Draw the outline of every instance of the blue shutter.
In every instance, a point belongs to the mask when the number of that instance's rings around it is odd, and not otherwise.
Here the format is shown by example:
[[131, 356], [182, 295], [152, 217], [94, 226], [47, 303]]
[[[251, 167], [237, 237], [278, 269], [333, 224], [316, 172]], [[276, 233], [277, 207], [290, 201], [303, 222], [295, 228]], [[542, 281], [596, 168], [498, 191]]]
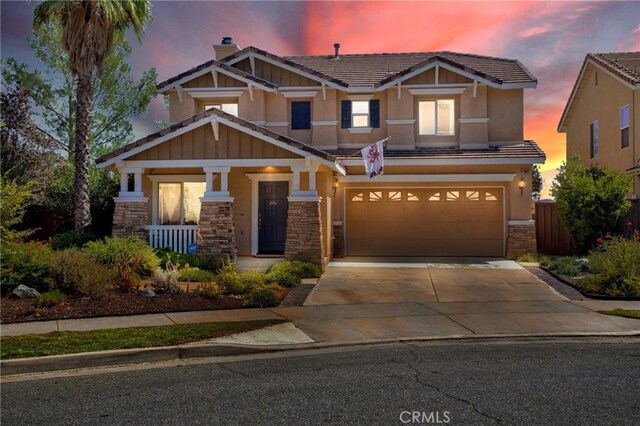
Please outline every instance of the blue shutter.
[[296, 101], [291, 103], [291, 130], [306, 129], [310, 129], [311, 122], [310, 105], [310, 101]]
[[341, 127], [344, 128], [350, 128], [351, 126], [351, 101], [343, 100], [341, 103], [342, 107], [341, 120]]
[[370, 101], [369, 105], [370, 113], [370, 119], [371, 127], [374, 128], [379, 128], [380, 126], [380, 101], [376, 99]]

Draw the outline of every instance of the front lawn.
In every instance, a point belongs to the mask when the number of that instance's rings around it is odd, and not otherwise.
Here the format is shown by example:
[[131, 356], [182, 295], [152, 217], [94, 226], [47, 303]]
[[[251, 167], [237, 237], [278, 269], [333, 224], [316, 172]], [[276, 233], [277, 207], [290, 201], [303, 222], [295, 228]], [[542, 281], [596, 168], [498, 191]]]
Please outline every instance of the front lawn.
[[617, 309], [613, 309], [615, 310], [605, 311], [598, 311], [598, 312], [603, 314], [624, 317], [629, 318], [640, 319], [640, 310]]
[[250, 331], [277, 324], [283, 323], [285, 320], [257, 320], [255, 321], [202, 323], [146, 327], [138, 327], [87, 331], [59, 332], [35, 335], [15, 336], [9, 336], [1, 338], [0, 353], [0, 359], [9, 359], [101, 351], [178, 345]]

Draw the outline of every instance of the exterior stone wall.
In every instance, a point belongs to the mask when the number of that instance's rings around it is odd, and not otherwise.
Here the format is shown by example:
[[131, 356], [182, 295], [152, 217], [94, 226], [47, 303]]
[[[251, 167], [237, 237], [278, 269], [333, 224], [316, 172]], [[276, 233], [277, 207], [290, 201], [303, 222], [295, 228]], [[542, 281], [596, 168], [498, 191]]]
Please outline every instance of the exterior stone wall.
[[147, 200], [134, 201], [118, 199], [116, 197], [113, 218], [112, 236], [125, 236], [130, 235], [137, 236], [144, 240], [148, 238], [144, 227], [149, 224], [147, 209]]
[[224, 257], [235, 258], [237, 254], [237, 249], [235, 237], [235, 230], [233, 220], [233, 201], [209, 201], [203, 200], [201, 206], [199, 226], [200, 236], [198, 243], [198, 250], [203, 253], [210, 253]]
[[344, 231], [343, 223], [342, 222], [338, 223], [333, 223], [333, 258], [340, 258], [345, 257]]
[[508, 225], [507, 252], [507, 258], [514, 259], [526, 254], [535, 254], [537, 251], [535, 228], [534, 222], [529, 225]]
[[308, 261], [317, 265], [324, 269], [324, 246], [322, 240], [322, 226], [320, 212], [320, 201], [297, 201], [293, 202], [290, 200], [288, 204], [287, 232], [285, 250], [285, 258]]

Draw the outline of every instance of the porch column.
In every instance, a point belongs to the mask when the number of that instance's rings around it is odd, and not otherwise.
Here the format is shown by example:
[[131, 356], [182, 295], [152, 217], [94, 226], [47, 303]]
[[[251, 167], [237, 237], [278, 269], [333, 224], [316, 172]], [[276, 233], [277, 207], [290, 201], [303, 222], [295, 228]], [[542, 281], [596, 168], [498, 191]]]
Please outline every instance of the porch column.
[[[324, 269], [324, 246], [322, 238], [322, 224], [320, 210], [322, 198], [318, 196], [315, 187], [317, 166], [308, 166], [301, 169], [292, 168], [294, 173], [294, 187], [291, 195], [288, 199], [287, 233], [285, 247], [285, 258], [307, 261], [317, 265]], [[301, 191], [298, 177], [296, 186], [296, 176], [301, 171], [309, 172], [309, 187], [307, 191]]]
[[[237, 254], [237, 248], [235, 238], [235, 229], [233, 221], [233, 204], [234, 198], [229, 196], [228, 185], [228, 175], [230, 171], [230, 167], [205, 167], [204, 170], [206, 177], [206, 189], [204, 197], [201, 198], [201, 206], [199, 226], [199, 231], [198, 250], [203, 253], [211, 253], [226, 258], [235, 258]], [[220, 173], [221, 183], [221, 191], [213, 191], [213, 173]]]
[[[148, 210], [147, 208], [148, 198], [144, 197], [142, 189], [142, 176], [144, 172], [144, 168], [118, 168], [121, 177], [119, 197], [114, 197], [115, 207], [113, 217], [112, 235], [117, 236], [133, 235], [146, 241], [146, 234], [145, 227], [148, 223]], [[134, 190], [130, 192], [128, 182], [129, 174], [134, 174]]]

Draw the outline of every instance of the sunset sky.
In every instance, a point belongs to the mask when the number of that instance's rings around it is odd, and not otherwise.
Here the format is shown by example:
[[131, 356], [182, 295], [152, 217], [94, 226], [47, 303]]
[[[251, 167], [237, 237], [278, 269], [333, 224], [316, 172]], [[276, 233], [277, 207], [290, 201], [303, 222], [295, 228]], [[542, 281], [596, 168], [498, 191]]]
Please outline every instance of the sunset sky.
[[[222, 36], [230, 36], [242, 47], [253, 45], [279, 55], [331, 54], [334, 42], [341, 42], [341, 53], [404, 52], [447, 50], [519, 59], [539, 80], [538, 88], [525, 91], [525, 137], [536, 141], [547, 154], [547, 163], [542, 167], [546, 190], [550, 185], [556, 170], [565, 156], [564, 135], [556, 133], [557, 124], [586, 52], [640, 51], [640, 2], [296, 2], [245, 2], [169, 1], [153, 3], [154, 23], [148, 28], [142, 46], [132, 39], [133, 53], [129, 61], [137, 75], [151, 67], [156, 67], [161, 81], [210, 59], [213, 54], [211, 45], [220, 41]], [[12, 56], [33, 66], [39, 65], [30, 53], [27, 38], [31, 32], [32, 2], [3, 1], [0, 5], [1, 19], [1, 54], [3, 58]], [[154, 118], [166, 118], [162, 99], [153, 101], [148, 117], [134, 118], [136, 137], [155, 130]]]

